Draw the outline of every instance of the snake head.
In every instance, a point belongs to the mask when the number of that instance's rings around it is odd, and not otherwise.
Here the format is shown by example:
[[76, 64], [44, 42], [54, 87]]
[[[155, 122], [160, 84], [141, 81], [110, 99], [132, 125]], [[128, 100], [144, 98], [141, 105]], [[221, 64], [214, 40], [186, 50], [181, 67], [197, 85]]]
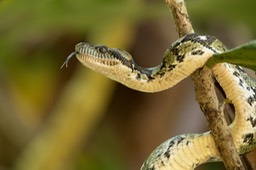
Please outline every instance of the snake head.
[[78, 60], [84, 65], [91, 68], [92, 67], [97, 67], [97, 69], [100, 69], [100, 67], [109, 67], [113, 66], [122, 65], [132, 68], [134, 62], [130, 54], [127, 52], [121, 49], [114, 48], [110, 48], [104, 45], [93, 45], [83, 42], [81, 42], [76, 45], [75, 49]]
[[[106, 46], [102, 45], [93, 45], [83, 42], [77, 44], [75, 48], [75, 52], [74, 52], [78, 60], [85, 66], [91, 69], [101, 73], [110, 78], [115, 80], [120, 79], [120, 76], [124, 76], [126, 74], [130, 74], [132, 71], [135, 65], [131, 55], [127, 52], [123, 50], [115, 48], [110, 48]], [[122, 70], [122, 73], [119, 71]]]

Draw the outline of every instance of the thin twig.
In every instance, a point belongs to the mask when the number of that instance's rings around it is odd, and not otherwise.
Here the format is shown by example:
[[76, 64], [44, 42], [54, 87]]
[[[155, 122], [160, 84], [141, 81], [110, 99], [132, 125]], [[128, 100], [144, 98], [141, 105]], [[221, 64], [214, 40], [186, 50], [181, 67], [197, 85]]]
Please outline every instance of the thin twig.
[[194, 33], [194, 31], [188, 15], [186, 6], [184, 1], [182, 0], [166, 0], [166, 2], [172, 13], [173, 18], [175, 22], [176, 28], [177, 33], [178, 31], [179, 37], [180, 37], [184, 36], [188, 34]]
[[[220, 106], [215, 89], [211, 70], [205, 66], [203, 69], [199, 69], [192, 74], [192, 78], [195, 86], [196, 98], [199, 104], [201, 109], [204, 113], [207, 120], [216, 145], [226, 168], [229, 170], [244, 170], [242, 162], [237, 152], [230, 132], [223, 113], [224, 108]], [[185, 3], [183, 0], [165, 0], [172, 13], [173, 18], [175, 22], [176, 27], [179, 37], [189, 34], [194, 33], [194, 31], [188, 15]]]

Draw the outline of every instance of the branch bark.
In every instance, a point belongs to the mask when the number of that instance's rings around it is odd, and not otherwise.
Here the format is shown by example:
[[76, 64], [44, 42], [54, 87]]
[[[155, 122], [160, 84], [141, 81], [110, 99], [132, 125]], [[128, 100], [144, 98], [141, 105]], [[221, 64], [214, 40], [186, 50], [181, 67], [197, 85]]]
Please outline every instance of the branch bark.
[[188, 34], [194, 33], [194, 31], [191, 22], [190, 22], [186, 7], [184, 0], [166, 0], [167, 5], [169, 8], [171, 12], [175, 23], [176, 29], [177, 33], [178, 31], [179, 37], [180, 37], [184, 36]]
[[224, 117], [224, 104], [220, 104], [216, 94], [214, 83], [211, 70], [206, 66], [196, 71], [192, 74], [192, 78], [194, 83], [196, 94], [196, 98], [199, 103], [200, 107], [204, 114], [208, 122], [209, 127], [214, 140], [217, 147], [220, 155], [227, 170], [244, 170], [242, 162], [238, 154], [226, 121]]
[[[245, 169], [239, 156], [237, 152], [230, 132], [226, 121], [224, 117], [224, 107], [220, 107], [220, 104], [215, 90], [214, 81], [211, 70], [206, 67], [201, 68], [203, 69], [199, 69], [192, 74], [192, 78], [195, 86], [196, 98], [207, 120], [216, 145], [225, 166], [229, 170], [243, 170]], [[173, 18], [175, 22], [176, 29], [180, 37], [184, 36], [188, 34], [194, 33], [194, 31], [188, 15], [185, 3], [183, 0], [165, 0], [172, 13]]]

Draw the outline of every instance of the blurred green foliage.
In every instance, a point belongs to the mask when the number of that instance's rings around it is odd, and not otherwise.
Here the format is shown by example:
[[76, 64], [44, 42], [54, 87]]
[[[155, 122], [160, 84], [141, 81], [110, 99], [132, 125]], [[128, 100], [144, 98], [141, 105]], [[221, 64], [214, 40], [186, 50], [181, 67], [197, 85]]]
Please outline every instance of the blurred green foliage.
[[205, 1], [201, 0], [191, 0], [187, 2], [187, 7], [190, 12], [189, 13], [193, 22], [201, 23], [202, 24], [206, 22], [208, 23], [216, 19], [219, 21], [223, 21], [228, 23], [230, 24], [234, 23], [238, 24], [242, 23], [243, 24], [249, 25], [251, 30], [252, 29], [255, 33], [256, 31], [256, 23], [255, 23], [253, 18], [255, 15], [255, 10], [254, 8], [256, 4], [256, 2], [253, 0], [242, 1], [238, 0], [229, 1], [213, 0], [209, 0]]
[[[23, 94], [17, 94], [17, 104], [22, 103], [19, 107], [23, 107], [26, 112], [31, 112], [27, 108], [32, 108], [31, 113], [40, 112], [43, 107], [47, 107], [47, 101], [51, 100], [53, 91], [56, 90], [59, 79], [59, 67], [67, 54], [67, 50], [60, 46], [70, 43], [64, 38], [80, 37], [80, 40], [84, 40], [85, 36], [89, 39], [94, 39], [110, 25], [121, 20], [125, 20], [128, 22], [135, 22], [146, 18], [158, 16], [162, 14], [160, 7], [156, 7], [152, 5], [144, 5], [140, 1], [122, 0], [110, 0], [112, 1], [96, 0], [75, 1], [67, 0], [41, 0], [37, 1], [24, 0], [20, 1], [2, 1], [0, 5], [0, 57], [0, 75], [4, 76], [9, 87], [13, 85]], [[49, 93], [38, 93], [38, 91], [46, 91]], [[73, 51], [72, 45], [68, 48]]]
[[[60, 66], [68, 54], [73, 50], [75, 43], [82, 41], [86, 38], [91, 41], [102, 38], [106, 29], [110, 29], [112, 25], [125, 21], [131, 24], [150, 18], [158, 17], [169, 12], [163, 9], [164, 5], [146, 4], [141, 1], [125, 0], [113, 0], [109, 1], [101, 0], [80, 0], [76, 1], [66, 0], [44, 0], [32, 1], [28, 0], [14, 1], [11, 0], [7, 1], [0, 1], [0, 89], [5, 92], [0, 94], [1, 101], [7, 100], [13, 110], [0, 108], [1, 117], [4, 129], [4, 137], [0, 139], [2, 140], [0, 158], [2, 167], [13, 167], [20, 155], [7, 155], [11, 148], [16, 150], [13, 152], [24, 152], [26, 162], [20, 162], [16, 168], [34, 167], [28, 159], [31, 157], [37, 145], [43, 148], [45, 147], [38, 141], [44, 141], [46, 147], [50, 144], [50, 140], [55, 140], [47, 136], [52, 132], [61, 133], [54, 127], [63, 125], [60, 123], [52, 127], [45, 123], [48, 116], [50, 120], [54, 113], [55, 107], [64, 107], [62, 106], [55, 106], [60, 100], [61, 89], [63, 89], [72, 72], [72, 67], [67, 70], [60, 70]], [[81, 153], [82, 160], [78, 165], [77, 169], [103, 169], [120, 169], [118, 157], [114, 152], [115, 146], [108, 147], [104, 142], [102, 149], [96, 148], [97, 152], [102, 152], [102, 154], [88, 154]], [[11, 139], [15, 141], [13, 145], [17, 145], [20, 147], [5, 147], [10, 139], [9, 134], [17, 134], [24, 134], [21, 138], [17, 136]], [[44, 162], [44, 156], [34, 155], [35, 162]], [[46, 125], [44, 134], [37, 130]], [[118, 34], [112, 30], [107, 34]], [[45, 154], [52, 153], [45, 148]], [[31, 146], [25, 147], [28, 140]], [[78, 94], [73, 94], [73, 98], [77, 98]], [[66, 76], [62, 73], [68, 73]], [[67, 113], [72, 116], [73, 113]], [[77, 140], [81, 138], [77, 136]]]

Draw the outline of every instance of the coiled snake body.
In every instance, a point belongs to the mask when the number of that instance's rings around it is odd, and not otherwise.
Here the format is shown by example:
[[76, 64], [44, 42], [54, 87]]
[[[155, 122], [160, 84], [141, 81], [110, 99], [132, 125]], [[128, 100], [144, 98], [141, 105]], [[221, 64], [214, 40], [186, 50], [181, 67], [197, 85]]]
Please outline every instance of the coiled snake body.
[[[67, 64], [70, 58], [75, 55], [82, 64], [100, 73], [133, 89], [145, 92], [155, 92], [164, 90], [173, 86], [183, 79], [191, 74], [197, 69], [203, 67], [207, 60], [215, 53], [220, 53], [226, 50], [224, 45], [213, 36], [198, 34], [191, 34], [179, 39], [175, 42], [166, 50], [162, 63], [156, 67], [150, 68], [143, 68], [136, 64], [130, 54], [125, 51], [120, 49], [110, 48], [100, 45], [91, 45], [83, 42], [76, 45], [75, 51], [69, 56], [64, 64]], [[231, 102], [234, 105], [236, 116], [232, 124], [229, 126], [234, 142], [239, 154], [243, 154], [255, 148], [256, 144], [256, 81], [244, 72], [241, 67], [225, 63], [215, 65], [212, 69], [213, 75], [222, 87], [227, 97]], [[144, 163], [141, 169], [144, 170], [170, 169], [193, 169], [202, 163], [220, 160], [219, 154], [212, 137], [211, 132], [207, 132], [202, 134], [185, 134], [174, 137], [166, 141], [153, 151], [149, 157]]]

